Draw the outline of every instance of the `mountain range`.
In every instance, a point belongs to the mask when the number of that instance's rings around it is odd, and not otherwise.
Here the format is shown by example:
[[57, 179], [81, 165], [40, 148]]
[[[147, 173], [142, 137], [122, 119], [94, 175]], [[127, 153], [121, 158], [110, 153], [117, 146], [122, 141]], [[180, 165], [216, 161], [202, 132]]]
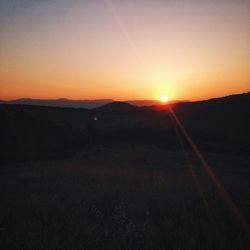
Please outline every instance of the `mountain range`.
[[[250, 151], [249, 143], [250, 139], [250, 92], [248, 93], [234, 95], [202, 101], [193, 102], [175, 103], [164, 105], [156, 105], [140, 107], [124, 102], [108, 102], [111, 100], [98, 100], [98, 105], [107, 104], [91, 109], [84, 108], [54, 107], [19, 104], [0, 104], [0, 159], [7, 162], [14, 160], [19, 161], [46, 159], [61, 157], [80, 148], [87, 147], [91, 128], [94, 121], [99, 143], [104, 146], [113, 144], [130, 145], [140, 144], [158, 146], [176, 150], [181, 150], [176, 135], [176, 126], [169, 108], [174, 112], [191, 137], [201, 150], [219, 153], [242, 154], [249, 155]], [[92, 101], [88, 101], [89, 106]]]
[[[5, 104], [21, 104], [39, 106], [46, 106], [59, 107], [80, 108], [86, 108], [91, 109], [103, 106], [103, 105], [114, 102], [115, 101], [111, 99], [107, 99], [85, 100], [74, 100], [65, 98], [55, 99], [40, 99], [24, 98], [20, 98], [22, 99], [8, 100], [9, 101], [4, 100], [0, 100], [0, 103]], [[142, 106], [148, 106], [159, 105], [160, 103], [159, 101], [155, 100], [131, 100], [129, 101], [125, 101], [128, 103], [137, 106], [141, 107]], [[169, 103], [184, 102], [182, 101], [178, 101], [174, 100], [176, 101], [172, 101]]]

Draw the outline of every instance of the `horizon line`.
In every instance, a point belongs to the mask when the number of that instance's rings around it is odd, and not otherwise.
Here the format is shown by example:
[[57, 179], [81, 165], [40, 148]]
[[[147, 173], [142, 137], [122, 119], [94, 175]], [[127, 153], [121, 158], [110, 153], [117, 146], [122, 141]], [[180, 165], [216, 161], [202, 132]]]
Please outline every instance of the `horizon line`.
[[[160, 100], [158, 99], [128, 99], [126, 100], [109, 98], [91, 99], [80, 99], [60, 98], [53, 98], [49, 99], [43, 98], [21, 97], [20, 98], [12, 99], [0, 99], [0, 101], [8, 102], [20, 100], [30, 100], [49, 101], [57, 101], [61, 100], [72, 101], [87, 101], [92, 102], [97, 101], [103, 101], [120, 102], [124, 102], [143, 101], [151, 101], [160, 102]], [[227, 95], [210, 97], [202, 99], [194, 99], [196, 100], [189, 99], [191, 100], [183, 99], [171, 99], [167, 102], [169, 103], [176, 102], [196, 102], [203, 101], [220, 98], [232, 96], [237, 95], [245, 94], [249, 94], [250, 92], [250, 90], [244, 92], [228, 94]]]

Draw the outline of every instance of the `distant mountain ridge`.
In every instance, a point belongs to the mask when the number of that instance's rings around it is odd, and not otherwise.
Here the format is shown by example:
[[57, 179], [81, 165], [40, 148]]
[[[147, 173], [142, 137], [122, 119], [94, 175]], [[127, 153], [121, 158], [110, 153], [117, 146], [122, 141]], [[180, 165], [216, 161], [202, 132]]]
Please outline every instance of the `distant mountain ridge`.
[[10, 161], [14, 159], [19, 160], [30, 160], [55, 158], [57, 154], [62, 155], [63, 150], [69, 151], [73, 151], [78, 148], [86, 147], [88, 140], [88, 126], [95, 120], [99, 138], [102, 145], [108, 145], [128, 143], [133, 146], [137, 143], [145, 145], [163, 146], [169, 149], [181, 150], [176, 135], [176, 126], [169, 110], [170, 106], [190, 136], [201, 150], [219, 153], [242, 154], [249, 155], [250, 151], [250, 134], [249, 130], [250, 124], [250, 91], [249, 93], [239, 94], [202, 101], [140, 107], [124, 102], [112, 102], [93, 109], [80, 108], [40, 106], [20, 104], [0, 104], [0, 136], [1, 140], [0, 149], [0, 160]]
[[44, 106], [61, 107], [80, 108], [96, 108], [105, 105], [105, 104], [113, 102], [113, 100], [111, 99], [107, 99], [87, 100], [73, 100], [65, 98], [55, 99], [40, 99], [24, 98], [20, 98], [22, 99], [17, 99], [8, 101], [0, 100], [0, 103], [11, 104], [21, 104], [39, 106]]
[[[93, 109], [97, 108], [113, 103], [126, 103], [134, 106], [141, 107], [154, 106], [163, 105], [159, 100], [138, 100], [118, 101], [111, 99], [104, 99], [82, 100], [74, 100], [65, 98], [53, 99], [42, 99], [22, 98], [19, 99], [9, 100], [0, 100], [0, 104], [19, 104], [37, 106], [59, 107], [66, 108], [80, 108]], [[240, 98], [249, 96], [250, 92], [245, 92], [247, 93], [236, 94], [215, 98], [204, 100], [197, 101], [181, 100], [172, 100], [167, 102], [167, 104], [175, 104], [177, 109], [189, 109], [198, 106], [201, 108], [219, 103], [225, 100], [234, 99], [234, 100]]]
[[[38, 99], [26, 98], [22, 98], [20, 99], [10, 100], [8, 101], [4, 100], [0, 100], [0, 103], [5, 104], [21, 104], [39, 106], [63, 107], [74, 108], [84, 108], [91, 109], [100, 107], [110, 103], [115, 102], [113, 99], [107, 99], [85, 100], [73, 100], [65, 98], [53, 99]], [[155, 100], [132, 100], [130, 101], [123, 101], [125, 102], [135, 106], [150, 106], [159, 105], [160, 103], [159, 101]], [[188, 101], [180, 101], [176, 100], [169, 103], [173, 103], [186, 102]]]

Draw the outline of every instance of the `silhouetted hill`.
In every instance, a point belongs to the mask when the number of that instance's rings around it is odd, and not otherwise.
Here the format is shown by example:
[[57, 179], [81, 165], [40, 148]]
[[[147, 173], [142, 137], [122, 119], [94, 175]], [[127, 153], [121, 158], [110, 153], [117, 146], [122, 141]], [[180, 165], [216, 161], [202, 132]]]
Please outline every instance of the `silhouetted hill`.
[[[179, 143], [175, 131], [175, 125], [169, 111], [168, 106], [137, 107], [127, 103], [121, 102], [112, 102], [101, 107], [93, 109], [46, 107], [41, 106], [0, 104], [0, 134], [1, 138], [0, 153], [1, 159], [6, 161], [13, 160], [43, 159], [64, 156], [78, 148], [87, 146], [89, 138], [89, 131], [90, 124], [94, 124], [98, 138], [99, 143], [103, 145], [113, 143], [129, 143], [152, 144], [167, 147], [176, 150], [180, 149]], [[235, 95], [203, 101], [174, 104], [169, 105], [173, 110], [197, 145], [204, 150], [219, 152], [228, 152], [244, 154], [250, 153], [250, 92], [245, 94]]]
[[[86, 108], [91, 109], [103, 106], [104, 105], [114, 102], [112, 99], [108, 99], [86, 100], [73, 100], [64, 98], [58, 99], [52, 100], [54, 99], [38, 99], [24, 98], [20, 98], [22, 99], [10, 100], [11, 101], [0, 100], [0, 103], [5, 104], [22, 104], [26, 105], [43, 106], [57, 107]], [[159, 105], [160, 103], [159, 101], [155, 100], [134, 100], [130, 101], [125, 102], [139, 107], [143, 106], [148, 106]], [[185, 102], [183, 101], [174, 100], [169, 103], [174, 103]]]
[[202, 143], [203, 147], [205, 144], [209, 150], [217, 150], [217, 148], [222, 148], [224, 149], [232, 147], [239, 152], [245, 152], [249, 151], [250, 133], [249, 129], [250, 127], [250, 93], [247, 93], [239, 95], [233, 95], [221, 98], [216, 98], [201, 102], [176, 104], [174, 108], [179, 117], [183, 119], [185, 126], [196, 139], [196, 141]]
[[41, 99], [21, 98], [23, 99], [19, 99], [7, 101], [0, 100], [0, 103], [11, 104], [20, 104], [29, 105], [42, 106], [61, 107], [83, 108], [94, 108], [102, 106], [113, 101], [112, 99], [107, 99], [87, 100], [72, 100], [64, 98], [52, 100], [49, 99], [45, 100]]
[[[175, 109], [176, 110], [180, 111], [184, 111], [201, 110], [209, 108], [213, 108], [217, 105], [220, 105], [220, 108], [224, 108], [229, 109], [233, 108], [240, 109], [246, 109], [248, 110], [250, 92], [246, 93], [240, 94], [238, 94], [226, 96], [225, 97], [215, 98], [210, 99], [201, 101], [189, 102], [182, 102], [174, 104], [173, 105]], [[233, 109], [232, 112], [234, 111]]]
[[[162, 105], [160, 101], [156, 100], [134, 100], [130, 101], [126, 101], [126, 102], [135, 106], [143, 107], [146, 106], [153, 106]], [[186, 103], [190, 101], [186, 100], [171, 100], [167, 102], [169, 103], [167, 104], [180, 103]]]
[[101, 107], [95, 109], [94, 111], [97, 111], [99, 113], [105, 112], [106, 113], [115, 113], [119, 114], [122, 113], [133, 112], [139, 109], [135, 106], [125, 102], [113, 102], [108, 104], [107, 104]]

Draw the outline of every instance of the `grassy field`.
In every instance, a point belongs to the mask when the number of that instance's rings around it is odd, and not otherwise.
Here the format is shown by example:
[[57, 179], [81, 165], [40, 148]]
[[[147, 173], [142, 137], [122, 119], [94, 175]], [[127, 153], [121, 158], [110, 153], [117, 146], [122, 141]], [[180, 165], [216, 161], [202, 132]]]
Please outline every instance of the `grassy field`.
[[[0, 166], [0, 249], [159, 249], [233, 249], [237, 250], [250, 249], [250, 232], [245, 229], [235, 214], [224, 201], [221, 194], [214, 186], [203, 170], [202, 165], [189, 153], [190, 159], [199, 184], [198, 188], [190, 172], [182, 152], [168, 151], [162, 148], [133, 146], [117, 146], [103, 149], [99, 152], [94, 152], [87, 155], [81, 150], [71, 159], [65, 161], [43, 162], [33, 162], [4, 165]], [[205, 157], [243, 215], [250, 221], [250, 157], [207, 154]]]

